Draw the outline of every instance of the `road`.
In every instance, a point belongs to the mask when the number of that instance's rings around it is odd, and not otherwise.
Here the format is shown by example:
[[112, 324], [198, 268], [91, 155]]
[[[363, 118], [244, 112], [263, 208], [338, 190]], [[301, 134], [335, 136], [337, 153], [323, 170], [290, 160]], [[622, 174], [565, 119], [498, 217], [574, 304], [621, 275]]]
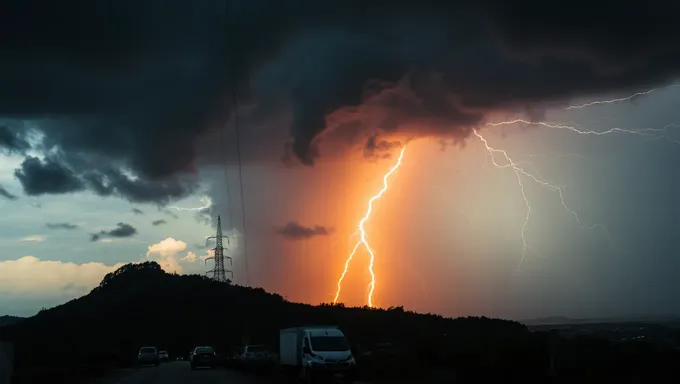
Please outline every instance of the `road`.
[[275, 382], [270, 378], [247, 374], [227, 369], [200, 369], [192, 370], [187, 361], [175, 361], [162, 364], [157, 367], [143, 367], [131, 370], [114, 372], [109, 377], [93, 381], [92, 384], [195, 384], [267, 384]]

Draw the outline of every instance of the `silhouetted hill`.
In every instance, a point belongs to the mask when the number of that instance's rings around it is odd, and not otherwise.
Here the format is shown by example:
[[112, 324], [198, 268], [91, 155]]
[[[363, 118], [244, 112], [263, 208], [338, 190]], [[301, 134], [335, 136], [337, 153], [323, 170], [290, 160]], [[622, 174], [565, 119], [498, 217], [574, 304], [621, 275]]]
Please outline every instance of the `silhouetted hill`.
[[2, 316], [0, 316], [0, 327], [17, 323], [25, 319], [26, 318], [21, 317], [6, 315]]
[[[260, 288], [250, 288], [215, 282], [203, 276], [166, 274], [155, 262], [126, 265], [108, 275], [87, 295], [56, 307], [41, 311], [35, 316], [2, 328], [0, 339], [15, 342], [17, 382], [77, 383], [80, 376], [114, 367], [133, 364], [140, 345], [154, 345], [167, 350], [173, 356], [186, 356], [191, 348], [200, 344], [214, 345], [219, 352], [227, 354], [244, 341], [266, 344], [276, 348], [278, 344], [278, 330], [285, 327], [313, 324], [337, 324], [345, 331], [356, 352], [368, 351], [375, 343], [390, 342], [398, 353], [382, 359], [375, 356], [361, 364], [362, 375], [370, 379], [386, 378], [390, 383], [409, 377], [423, 383], [428, 373], [442, 369], [455, 370], [460, 382], [478, 382], [495, 378], [507, 381], [545, 382], [548, 366], [549, 339], [547, 333], [532, 333], [518, 322], [474, 317], [453, 319], [431, 314], [417, 314], [398, 307], [385, 310], [327, 305], [316, 306], [287, 302], [279, 295], [268, 293]], [[583, 375], [609, 374], [620, 362], [608, 341], [587, 339], [579, 341], [560, 341], [560, 348], [565, 351], [563, 362], [571, 377], [587, 383]], [[644, 364], [645, 377], [662, 371], [651, 363], [661, 364], [671, 358], [659, 351], [650, 352], [645, 355], [636, 355], [638, 365]], [[580, 368], [583, 355], [587, 357], [585, 368]], [[631, 354], [642, 353], [640, 349], [632, 348]]]

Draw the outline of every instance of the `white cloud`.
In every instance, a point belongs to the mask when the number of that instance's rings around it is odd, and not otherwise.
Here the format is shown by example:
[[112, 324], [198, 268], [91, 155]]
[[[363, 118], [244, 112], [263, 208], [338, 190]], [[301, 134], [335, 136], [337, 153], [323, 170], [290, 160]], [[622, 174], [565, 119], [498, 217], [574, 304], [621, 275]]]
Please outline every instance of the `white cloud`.
[[196, 254], [194, 252], [190, 251], [184, 256], [184, 257], [180, 259], [181, 261], [192, 262], [196, 261], [198, 258]]
[[214, 249], [208, 249], [207, 251], [207, 255], [200, 256], [199, 258], [203, 261], [209, 258], [209, 257], [213, 257], [215, 252], [214, 253]]
[[25, 256], [16, 260], [0, 261], [0, 293], [5, 294], [17, 294], [42, 296], [66, 293], [78, 295], [86, 293], [100, 283], [104, 276], [120, 267], [123, 263], [109, 266], [102, 263], [92, 262], [79, 264], [59, 261], [45, 261], [33, 256]]
[[31, 235], [22, 238], [18, 241], [25, 242], [41, 242], [45, 241], [45, 237], [41, 235]]
[[174, 257], [180, 252], [184, 251], [187, 247], [186, 243], [180, 240], [176, 240], [173, 238], [169, 237], [157, 243], [151, 245], [148, 247], [148, 251], [146, 255], [148, 260], [154, 254], [158, 254], [161, 258], [170, 257]]
[[171, 273], [176, 273], [180, 274], [184, 273], [184, 269], [180, 262], [188, 263], [192, 263], [199, 259], [199, 258], [194, 252], [188, 251], [185, 256], [180, 258], [179, 254], [186, 250], [187, 246], [186, 242], [169, 237], [157, 243], [150, 245], [146, 254], [146, 259], [156, 261], [164, 271]]

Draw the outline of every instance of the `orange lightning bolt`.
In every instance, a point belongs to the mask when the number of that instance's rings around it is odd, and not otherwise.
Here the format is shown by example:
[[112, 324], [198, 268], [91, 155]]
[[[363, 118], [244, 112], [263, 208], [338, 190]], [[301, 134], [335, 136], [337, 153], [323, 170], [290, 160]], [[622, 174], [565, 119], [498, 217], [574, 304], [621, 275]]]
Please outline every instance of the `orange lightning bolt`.
[[374, 202], [380, 198], [388, 190], [388, 178], [401, 166], [406, 147], [402, 147], [397, 162], [383, 177], [383, 188], [368, 201], [368, 207], [366, 213], [359, 223], [358, 230], [360, 234], [360, 238], [347, 258], [345, 264], [344, 269], [337, 283], [337, 290], [333, 303], [337, 303], [341, 290], [342, 282], [348, 271], [349, 265], [360, 246], [364, 245], [370, 256], [370, 260], [368, 269], [372, 280], [369, 284], [369, 291], [367, 297], [367, 302], [369, 307], [373, 307], [373, 295], [376, 283], [375, 275], [373, 270], [375, 255], [373, 250], [367, 240], [366, 232], [364, 226], [370, 217], [372, 212]]

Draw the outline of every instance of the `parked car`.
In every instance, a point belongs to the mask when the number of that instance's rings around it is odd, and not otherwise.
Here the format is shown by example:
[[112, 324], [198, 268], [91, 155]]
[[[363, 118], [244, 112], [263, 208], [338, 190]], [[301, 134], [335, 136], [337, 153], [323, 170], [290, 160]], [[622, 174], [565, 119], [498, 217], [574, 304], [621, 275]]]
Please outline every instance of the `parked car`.
[[159, 353], [159, 357], [161, 362], [167, 362], [171, 359], [169, 359], [169, 355], [167, 351], [160, 351]]
[[195, 369], [201, 367], [215, 368], [217, 365], [217, 355], [213, 347], [209, 346], [199, 346], [194, 349], [191, 355], [190, 360], [191, 369]]
[[143, 347], [139, 349], [138, 358], [138, 365], [154, 365], [158, 366], [160, 363], [160, 357], [158, 351], [156, 347]]

